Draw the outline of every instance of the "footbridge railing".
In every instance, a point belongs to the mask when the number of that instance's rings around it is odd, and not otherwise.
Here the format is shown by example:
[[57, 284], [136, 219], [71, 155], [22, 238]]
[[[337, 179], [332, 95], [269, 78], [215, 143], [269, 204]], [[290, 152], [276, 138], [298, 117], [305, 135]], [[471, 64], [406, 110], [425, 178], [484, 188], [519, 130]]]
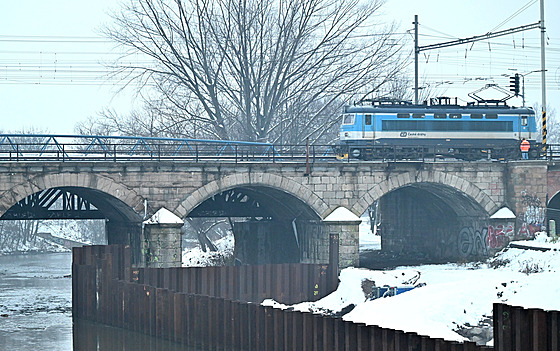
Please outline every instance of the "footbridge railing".
[[161, 161], [166, 160], [199, 162], [206, 161], [236, 162], [245, 161], [270, 161], [274, 162], [324, 159], [335, 159], [336, 155], [332, 147], [327, 145], [288, 145], [278, 146], [271, 143], [239, 141], [174, 138], [119, 136], [82, 135], [18, 134], [0, 134], [0, 161], [120, 161]]

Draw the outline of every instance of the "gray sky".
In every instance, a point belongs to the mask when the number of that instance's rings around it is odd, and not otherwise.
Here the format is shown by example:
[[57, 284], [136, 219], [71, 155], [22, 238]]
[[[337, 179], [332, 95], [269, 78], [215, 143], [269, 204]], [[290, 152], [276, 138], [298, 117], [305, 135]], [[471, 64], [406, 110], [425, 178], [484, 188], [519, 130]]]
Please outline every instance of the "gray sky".
[[[15, 132], [33, 130], [61, 134], [73, 133], [75, 123], [94, 115], [105, 107], [111, 107], [124, 114], [138, 104], [132, 89], [116, 94], [121, 85], [104, 78], [105, 70], [101, 63], [110, 61], [115, 55], [113, 45], [99, 36], [99, 28], [110, 21], [107, 13], [119, 5], [115, 0], [31, 0], [5, 1], [0, 6], [0, 105], [2, 109], [0, 130]], [[540, 33], [538, 29], [496, 39], [422, 53], [420, 61], [420, 77], [446, 96], [457, 96], [464, 101], [471, 101], [466, 94], [490, 83], [498, 84], [507, 89], [509, 82], [508, 76], [516, 72], [524, 74], [540, 68]], [[376, 20], [388, 23], [394, 21], [399, 24], [401, 33], [411, 29], [414, 15], [419, 15], [420, 29], [420, 46], [460, 38], [484, 34], [494, 29], [523, 6], [533, 3], [525, 10], [496, 30], [534, 23], [539, 20], [539, 1], [513, 0], [472, 0], [468, 1], [416, 0], [387, 0]], [[545, 0], [547, 36], [547, 102], [560, 114], [560, 25], [553, 15], [560, 13], [560, 0]], [[541, 103], [540, 73], [531, 73], [525, 79], [527, 104]], [[508, 103], [521, 106], [521, 98], [514, 98]], [[410, 75], [412, 80], [413, 67], [411, 62]]]

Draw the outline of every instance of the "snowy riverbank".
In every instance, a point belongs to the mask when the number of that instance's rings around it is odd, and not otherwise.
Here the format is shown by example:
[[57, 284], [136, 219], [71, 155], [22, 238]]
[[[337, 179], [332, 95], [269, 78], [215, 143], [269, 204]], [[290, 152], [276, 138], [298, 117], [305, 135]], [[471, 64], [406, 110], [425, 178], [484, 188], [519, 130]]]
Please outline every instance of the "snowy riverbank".
[[[410, 267], [401, 267], [386, 271], [379, 271], [356, 268], [347, 268], [341, 272], [339, 288], [328, 296], [316, 302], [301, 303], [290, 307], [299, 310], [320, 313], [342, 313], [345, 320], [412, 332], [427, 336], [449, 340], [464, 341], [467, 334], [472, 341], [491, 345], [491, 323], [493, 303], [498, 302], [506, 303], [511, 305], [549, 310], [560, 310], [560, 282], [557, 278], [560, 271], [560, 243], [551, 242], [541, 235], [536, 240], [522, 243], [528, 245], [551, 248], [549, 251], [525, 250], [512, 248], [504, 250], [494, 258], [484, 263], [429, 265]], [[370, 300], [367, 296], [372, 283], [376, 286], [416, 286], [416, 288], [395, 296]], [[285, 308], [270, 301], [264, 303]], [[478, 333], [473, 337], [473, 330]]]

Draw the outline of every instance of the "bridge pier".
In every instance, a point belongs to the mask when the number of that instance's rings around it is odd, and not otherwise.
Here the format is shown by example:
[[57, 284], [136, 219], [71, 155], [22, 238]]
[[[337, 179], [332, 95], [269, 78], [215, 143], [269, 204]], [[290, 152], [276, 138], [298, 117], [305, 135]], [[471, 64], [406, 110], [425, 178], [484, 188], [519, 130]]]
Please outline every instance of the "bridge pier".
[[328, 239], [331, 234], [337, 234], [339, 237], [339, 267], [340, 269], [359, 265], [359, 226], [362, 220], [345, 220], [343, 221], [325, 221], [320, 224], [326, 229], [327, 249], [328, 247]]
[[139, 262], [138, 266], [147, 267], [161, 268], [182, 267], [182, 248], [181, 229], [184, 223], [180, 218], [176, 216], [165, 208], [162, 208], [149, 219], [143, 222], [141, 253], [142, 262]]
[[293, 263], [329, 264], [329, 239], [331, 234], [336, 234], [339, 239], [339, 255], [338, 260], [340, 268], [344, 268], [359, 265], [359, 225], [362, 220], [352, 221], [320, 221], [314, 220], [286, 221], [273, 220], [269, 221], [256, 221], [236, 222], [233, 229], [235, 240], [235, 256], [244, 264]]

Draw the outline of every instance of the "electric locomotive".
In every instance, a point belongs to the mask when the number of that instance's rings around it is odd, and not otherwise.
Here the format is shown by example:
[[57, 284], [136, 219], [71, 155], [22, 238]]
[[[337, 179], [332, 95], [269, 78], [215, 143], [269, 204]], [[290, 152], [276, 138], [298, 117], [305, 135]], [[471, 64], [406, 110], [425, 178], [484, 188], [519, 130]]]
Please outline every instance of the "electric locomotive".
[[537, 133], [534, 109], [527, 107], [510, 107], [504, 103], [459, 105], [448, 98], [436, 98], [419, 106], [409, 102], [386, 100], [376, 100], [352, 106], [345, 106], [341, 119], [340, 138], [336, 145], [337, 152], [341, 156], [366, 160], [375, 159], [417, 159], [421, 157], [437, 157], [475, 160], [483, 158], [502, 159], [520, 159], [520, 143], [524, 138], [531, 143], [530, 158], [537, 158], [539, 154], [539, 146], [536, 139]]

